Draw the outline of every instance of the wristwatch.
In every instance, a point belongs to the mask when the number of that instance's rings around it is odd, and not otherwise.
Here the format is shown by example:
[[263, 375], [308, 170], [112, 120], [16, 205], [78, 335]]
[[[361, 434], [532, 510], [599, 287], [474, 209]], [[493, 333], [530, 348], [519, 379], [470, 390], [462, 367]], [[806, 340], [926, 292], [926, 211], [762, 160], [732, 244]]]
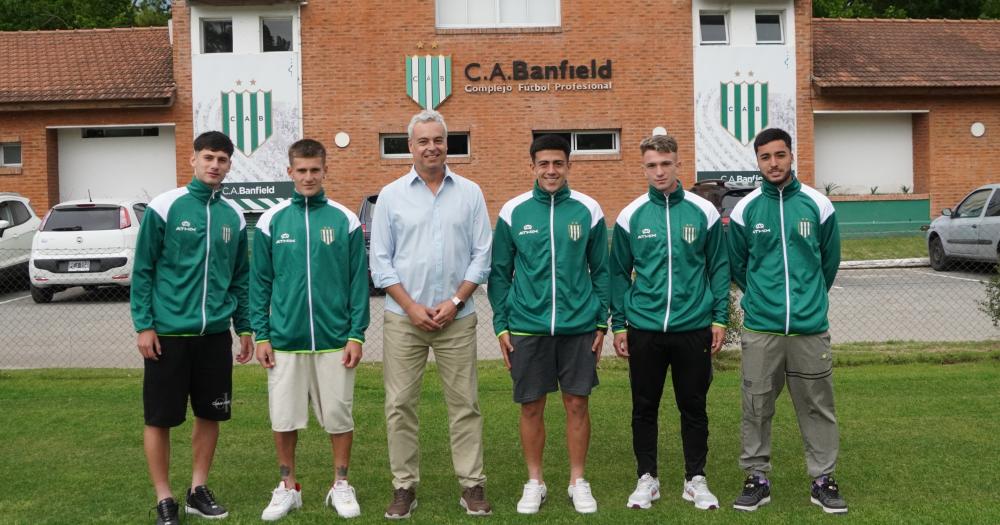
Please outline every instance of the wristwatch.
[[459, 310], [463, 309], [465, 305], [465, 301], [461, 300], [459, 297], [455, 296], [451, 298], [451, 301], [456, 307]]

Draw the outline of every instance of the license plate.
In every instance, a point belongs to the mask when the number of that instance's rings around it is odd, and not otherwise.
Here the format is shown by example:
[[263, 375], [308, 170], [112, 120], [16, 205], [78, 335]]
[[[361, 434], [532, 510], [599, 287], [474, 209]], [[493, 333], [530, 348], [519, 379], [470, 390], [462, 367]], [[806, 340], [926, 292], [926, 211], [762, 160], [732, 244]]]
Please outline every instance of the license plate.
[[67, 270], [70, 272], [90, 272], [90, 260], [85, 260], [83, 261], [69, 261]]

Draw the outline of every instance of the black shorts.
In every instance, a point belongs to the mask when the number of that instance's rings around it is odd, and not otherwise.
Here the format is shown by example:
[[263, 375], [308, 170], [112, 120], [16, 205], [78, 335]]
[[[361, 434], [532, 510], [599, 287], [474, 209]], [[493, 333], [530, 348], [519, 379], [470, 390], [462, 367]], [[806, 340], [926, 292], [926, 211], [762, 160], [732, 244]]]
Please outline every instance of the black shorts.
[[521, 404], [538, 400], [550, 393], [561, 389], [563, 393], [581, 396], [589, 396], [593, 388], [599, 384], [596, 368], [597, 356], [592, 350], [596, 331], [584, 334], [563, 336], [520, 336], [512, 335], [510, 339], [514, 350], [510, 355], [514, 402]]
[[144, 359], [143, 399], [145, 424], [158, 427], [176, 427], [185, 421], [189, 394], [194, 415], [199, 418], [217, 421], [229, 420], [231, 416], [232, 378], [233, 358], [231, 332], [225, 332], [200, 336], [158, 336], [162, 353], [157, 361]]

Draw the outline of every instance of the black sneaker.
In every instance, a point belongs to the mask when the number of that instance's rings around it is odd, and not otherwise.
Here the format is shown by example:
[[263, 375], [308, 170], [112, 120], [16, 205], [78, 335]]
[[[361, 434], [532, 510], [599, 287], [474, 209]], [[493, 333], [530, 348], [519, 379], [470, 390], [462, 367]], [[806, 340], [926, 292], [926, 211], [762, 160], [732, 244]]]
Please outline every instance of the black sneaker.
[[214, 494], [205, 485], [201, 485], [194, 488], [194, 490], [188, 489], [185, 509], [186, 513], [195, 515], [210, 519], [221, 519], [228, 516], [228, 511], [216, 501]]
[[812, 484], [810, 501], [822, 508], [824, 512], [833, 514], [848, 513], [848, 508], [846, 502], [840, 494], [838, 485], [832, 476], [823, 476], [816, 479]]
[[746, 478], [742, 494], [737, 499], [733, 504], [733, 509], [744, 511], [754, 511], [770, 502], [770, 486], [767, 479], [757, 476], [751, 475]]
[[179, 506], [173, 498], [165, 498], [157, 503], [155, 508], [157, 515], [156, 525], [179, 525]]

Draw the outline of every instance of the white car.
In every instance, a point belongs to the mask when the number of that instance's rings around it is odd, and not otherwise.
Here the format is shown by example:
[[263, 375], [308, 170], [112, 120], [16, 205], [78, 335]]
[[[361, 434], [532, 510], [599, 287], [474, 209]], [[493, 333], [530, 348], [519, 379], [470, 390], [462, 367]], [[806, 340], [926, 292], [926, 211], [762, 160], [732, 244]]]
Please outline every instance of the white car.
[[58, 204], [48, 212], [33, 242], [29, 269], [32, 299], [39, 304], [51, 301], [54, 293], [76, 285], [91, 289], [103, 286], [130, 286], [132, 270], [139, 225], [146, 208], [145, 202], [106, 200], [79, 200]]
[[41, 221], [30, 206], [28, 199], [16, 193], [0, 192], [0, 271], [23, 271], [27, 268], [33, 237], [40, 226]]
[[993, 263], [1000, 262], [1000, 184], [995, 183], [982, 186], [974, 190], [962, 200], [954, 210], [945, 207], [941, 216], [931, 222], [927, 235], [930, 264], [934, 269], [940, 271], [948, 269], [955, 260], [962, 260]]

